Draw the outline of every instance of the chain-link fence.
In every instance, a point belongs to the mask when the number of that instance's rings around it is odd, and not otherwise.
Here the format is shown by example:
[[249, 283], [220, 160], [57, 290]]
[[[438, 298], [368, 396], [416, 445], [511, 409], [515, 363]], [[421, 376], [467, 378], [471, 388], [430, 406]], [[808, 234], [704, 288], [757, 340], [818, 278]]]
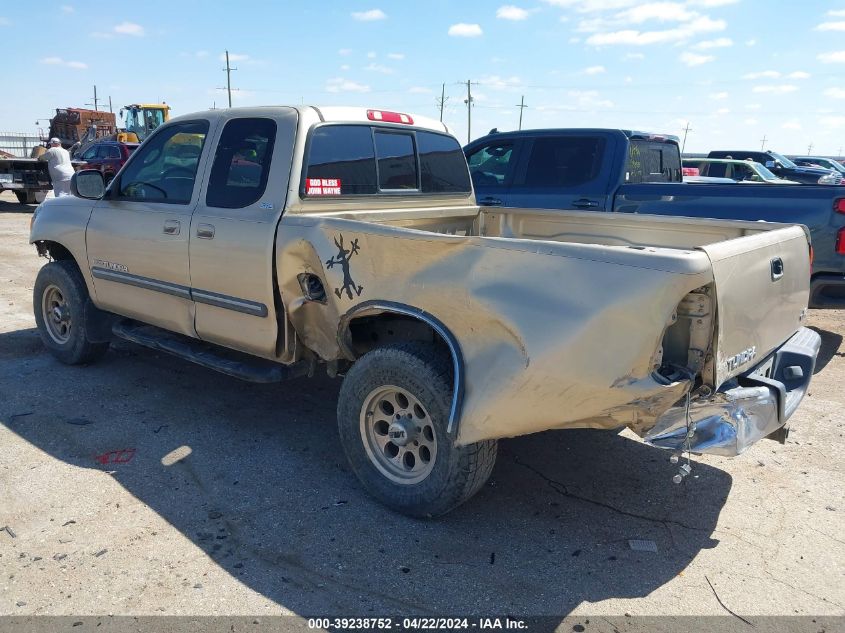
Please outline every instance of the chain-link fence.
[[5, 152], [16, 157], [29, 157], [33, 147], [44, 144], [38, 136], [28, 133], [0, 132], [0, 152]]

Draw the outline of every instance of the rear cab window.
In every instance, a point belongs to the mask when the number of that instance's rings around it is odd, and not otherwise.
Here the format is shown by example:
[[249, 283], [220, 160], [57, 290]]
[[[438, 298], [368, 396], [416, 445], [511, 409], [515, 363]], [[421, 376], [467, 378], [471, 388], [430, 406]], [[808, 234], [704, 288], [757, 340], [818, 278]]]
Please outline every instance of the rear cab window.
[[629, 149], [625, 172], [625, 183], [682, 182], [680, 151], [677, 146], [673, 143], [642, 139], [630, 139], [629, 144]]
[[471, 193], [469, 175], [460, 145], [452, 136], [423, 130], [373, 126], [365, 124], [324, 124], [311, 131], [300, 197], [307, 198], [370, 195]]

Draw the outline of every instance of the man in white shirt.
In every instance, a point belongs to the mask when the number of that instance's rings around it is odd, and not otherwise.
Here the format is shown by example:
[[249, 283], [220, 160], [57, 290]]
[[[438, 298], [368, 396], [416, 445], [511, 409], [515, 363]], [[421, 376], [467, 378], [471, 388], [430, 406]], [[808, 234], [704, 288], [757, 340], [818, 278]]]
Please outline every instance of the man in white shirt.
[[50, 141], [50, 148], [38, 159], [48, 163], [48, 170], [53, 185], [54, 195], [58, 197], [66, 195], [70, 195], [70, 181], [74, 171], [68, 151], [63, 148], [59, 139], [54, 137]]

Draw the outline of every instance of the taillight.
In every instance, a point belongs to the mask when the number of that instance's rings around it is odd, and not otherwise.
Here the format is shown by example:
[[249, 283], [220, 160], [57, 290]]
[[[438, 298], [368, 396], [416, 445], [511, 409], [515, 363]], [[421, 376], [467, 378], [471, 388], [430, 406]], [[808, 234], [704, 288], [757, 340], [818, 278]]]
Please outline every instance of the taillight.
[[809, 247], [809, 264], [810, 270], [811, 276], [813, 271], [814, 255], [814, 247], [813, 249], [812, 243]]
[[378, 121], [394, 123], [399, 123], [413, 125], [413, 119], [410, 115], [396, 112], [383, 111], [377, 110], [367, 110], [367, 118], [372, 121]]
[[835, 249], [837, 254], [845, 255], [845, 226], [839, 229], [837, 234], [836, 245]]
[[834, 211], [840, 213], [845, 214], [845, 198], [839, 198], [834, 200], [834, 204], [833, 205]]

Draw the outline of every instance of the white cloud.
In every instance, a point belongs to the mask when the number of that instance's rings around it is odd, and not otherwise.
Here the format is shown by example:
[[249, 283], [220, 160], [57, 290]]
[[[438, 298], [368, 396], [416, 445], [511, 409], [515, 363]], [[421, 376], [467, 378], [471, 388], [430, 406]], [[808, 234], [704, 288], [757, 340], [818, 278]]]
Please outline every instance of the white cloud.
[[529, 16], [529, 12], [525, 9], [512, 5], [503, 5], [496, 11], [496, 18], [514, 21], [519, 21], [527, 19]]
[[800, 80], [804, 79], [808, 79], [812, 76], [808, 73], [803, 71], [796, 71], [786, 75], [786, 79], [796, 79]]
[[125, 21], [113, 27], [113, 32], [120, 34], [141, 37], [145, 35], [145, 31], [144, 27], [136, 23]]
[[707, 63], [714, 61], [716, 57], [709, 55], [702, 55], [686, 51], [681, 54], [679, 58], [682, 63], [690, 67], [698, 66]]
[[692, 19], [699, 14], [689, 11], [684, 5], [674, 2], [653, 2], [636, 6], [617, 14], [617, 18], [630, 23], [639, 24], [651, 20], [656, 20], [661, 22], [672, 21], [687, 21]]
[[[232, 63], [242, 61], [246, 61], [250, 60], [250, 56], [246, 54], [229, 53], [229, 62]], [[222, 62], [226, 62], [226, 53], [221, 53], [218, 59]]]
[[845, 21], [830, 21], [828, 22], [824, 22], [816, 26], [816, 30], [823, 31], [845, 31]]
[[781, 126], [783, 129], [798, 130], [802, 129], [800, 122], [794, 120], [784, 122]]
[[725, 37], [712, 40], [701, 41], [691, 47], [694, 49], [701, 50], [707, 50], [717, 48], [732, 47], [734, 42], [730, 39]]
[[699, 33], [718, 31], [726, 29], [726, 23], [722, 20], [714, 20], [705, 16], [701, 16], [672, 29], [649, 31], [640, 31], [631, 29], [593, 34], [587, 40], [587, 44], [595, 46], [612, 45], [646, 45], [687, 40]]
[[11, 24], [11, 23], [7, 18], [0, 16], [0, 26], [7, 26]]
[[595, 65], [597, 66], [592, 66], [585, 68], [582, 72], [587, 75], [594, 75], [601, 74], [606, 72], [606, 67], [599, 65]]
[[756, 125], [759, 121], [755, 118], [752, 117], [744, 119], [744, 123], [747, 125]]
[[719, 92], [717, 93], [711, 93], [708, 97], [712, 100], [724, 100], [728, 98], [729, 97], [729, 93], [725, 92]]
[[845, 99], [845, 89], [840, 88], [836, 87], [826, 89], [823, 94], [828, 97], [836, 99]]
[[341, 71], [346, 71], [350, 70], [351, 66], [347, 64], [343, 64], [339, 67]]
[[418, 86], [414, 86], [410, 88], [409, 87], [408, 92], [414, 94], [429, 94], [433, 92], [431, 89], [424, 87]]
[[784, 94], [794, 92], [798, 90], [797, 86], [786, 84], [782, 84], [778, 85], [758, 85], [753, 87], [752, 91], [757, 93]]
[[731, 113], [729, 108], [723, 108], [725, 107], [718, 109], [716, 112], [716, 114], [723, 115]]
[[448, 30], [448, 35], [458, 37], [478, 37], [484, 34], [479, 24], [456, 23], [458, 24], [451, 25]]
[[831, 10], [826, 13], [826, 15], [833, 17], [845, 17], [845, 10]]
[[372, 9], [367, 11], [359, 12], [353, 12], [351, 15], [355, 20], [368, 22], [369, 21], [376, 21], [386, 19], [387, 15], [380, 9]]
[[377, 56], [376, 52], [372, 51], [371, 51], [366, 54], [368, 59], [375, 59]]
[[645, 55], [641, 53], [627, 53], [624, 57], [623, 59], [627, 61], [636, 60], [641, 60], [645, 58]]
[[770, 78], [774, 79], [778, 78], [782, 75], [779, 71], [771, 70], [749, 73], [742, 76], [743, 79], [750, 80], [758, 79], [763, 78]]
[[195, 56], [198, 58], [204, 58], [208, 56], [209, 55], [209, 51], [205, 50], [195, 51]]
[[707, 8], [714, 8], [728, 5], [738, 3], [740, 0], [691, 0], [690, 4], [701, 6]]
[[74, 13], [75, 11], [74, 7], [70, 5], [62, 5], [61, 8], [62, 12], [67, 13]]
[[388, 53], [387, 57], [390, 59], [397, 60], [404, 60], [405, 58], [405, 54], [401, 53]]
[[572, 90], [567, 93], [570, 98], [575, 100], [578, 107], [583, 109], [602, 108], [612, 108], [614, 105], [612, 101], [606, 99], [602, 99], [597, 91], [584, 91]]
[[757, 43], [756, 39], [750, 39], [745, 42], [745, 44], [746, 46], [751, 47], [755, 46]]
[[338, 50], [338, 54], [341, 56], [347, 56], [351, 54], [353, 52], [352, 49], [344, 48]]
[[376, 72], [384, 74], [392, 74], [395, 72], [392, 68], [373, 62], [366, 66], [364, 70], [372, 72]]
[[563, 8], [570, 8], [577, 7], [577, 10], [584, 13], [610, 10], [626, 8], [636, 4], [638, 0], [542, 0], [547, 4]]
[[825, 126], [834, 128], [845, 127], [845, 116], [829, 116], [827, 117], [821, 117], [820, 122]]
[[824, 53], [817, 55], [818, 60], [824, 63], [845, 63], [845, 50], [841, 51], [836, 51]]
[[325, 91], [332, 93], [350, 92], [363, 93], [370, 92], [370, 87], [366, 85], [342, 78], [331, 78], [326, 81]]
[[479, 78], [479, 83], [484, 86], [496, 90], [509, 90], [521, 87], [522, 83], [521, 79], [517, 76], [505, 77], [501, 77], [497, 75], [486, 75]]
[[89, 67], [85, 63], [77, 61], [67, 61], [60, 57], [53, 56], [41, 59], [40, 63], [48, 65], [57, 65], [78, 70], [86, 69]]
[[744, 106], [746, 110], [758, 111], [758, 110], [762, 109], [762, 105], [758, 103], [749, 103]]

